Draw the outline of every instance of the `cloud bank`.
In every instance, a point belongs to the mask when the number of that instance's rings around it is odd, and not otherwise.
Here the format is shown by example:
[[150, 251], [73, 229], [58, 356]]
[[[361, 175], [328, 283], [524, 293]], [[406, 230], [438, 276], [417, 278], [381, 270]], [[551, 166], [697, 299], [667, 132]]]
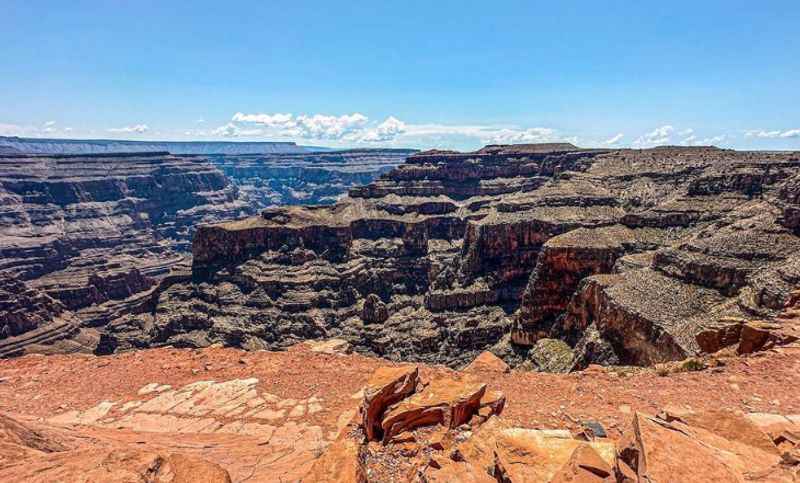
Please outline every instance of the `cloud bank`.
[[749, 130], [745, 132], [745, 136], [751, 138], [774, 139], [779, 139], [800, 138], [800, 129], [791, 129], [783, 131], [777, 130], [770, 131], [760, 130]]
[[137, 124], [135, 125], [128, 126], [117, 128], [109, 128], [107, 131], [111, 133], [132, 133], [141, 134], [146, 132], [151, 129], [145, 124]]

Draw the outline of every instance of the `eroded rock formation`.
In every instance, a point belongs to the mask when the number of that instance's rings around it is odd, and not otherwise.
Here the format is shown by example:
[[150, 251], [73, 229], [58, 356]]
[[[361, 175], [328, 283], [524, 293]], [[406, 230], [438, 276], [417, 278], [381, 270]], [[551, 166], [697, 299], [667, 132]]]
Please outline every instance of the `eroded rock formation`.
[[531, 347], [542, 337], [564, 341], [575, 351], [573, 368], [595, 363], [645, 365], [686, 358], [702, 351], [696, 336], [710, 330], [723, 330], [742, 318], [775, 318], [800, 279], [799, 239], [793, 219], [800, 160], [798, 153], [737, 152], [709, 147], [602, 151], [558, 145], [489, 146], [473, 153], [431, 151], [411, 155], [406, 163], [366, 186], [351, 189], [349, 197], [329, 207], [290, 207], [265, 210], [260, 216], [230, 223], [200, 226], [193, 241], [193, 278], [164, 287], [152, 311], [117, 320], [107, 333], [112, 346], [122, 348], [162, 344], [201, 346], [216, 342], [252, 348], [281, 348], [307, 338], [343, 338], [357, 350], [396, 360], [430, 361], [463, 366], [488, 347], [514, 365], [524, 362]]
[[[191, 238], [197, 224], [241, 218], [273, 203], [331, 203], [350, 186], [368, 181], [402, 161], [408, 150], [366, 150], [349, 152], [243, 156], [176, 156], [163, 152], [123, 154], [67, 155], [0, 155], [0, 287], [0, 356], [14, 355], [58, 342], [51, 350], [94, 350], [106, 324], [126, 313], [150, 310], [161, 289], [158, 282], [169, 282], [189, 272]], [[81, 149], [80, 143], [65, 145], [68, 149]], [[59, 343], [77, 337], [78, 341]]]

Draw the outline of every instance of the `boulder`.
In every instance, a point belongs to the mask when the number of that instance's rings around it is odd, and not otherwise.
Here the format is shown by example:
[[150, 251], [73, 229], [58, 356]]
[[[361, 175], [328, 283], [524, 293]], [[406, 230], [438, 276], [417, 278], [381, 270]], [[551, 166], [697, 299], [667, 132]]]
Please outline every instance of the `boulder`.
[[489, 351], [485, 351], [480, 354], [467, 366], [462, 370], [465, 372], [490, 372], [505, 373], [510, 371], [510, 367], [501, 359]]
[[755, 425], [748, 424], [743, 418], [721, 412], [704, 414], [687, 414], [664, 419], [636, 413], [633, 420], [633, 432], [621, 447], [620, 458], [637, 473], [639, 481], [660, 482], [740, 482], [752, 479], [756, 475], [766, 481], [793, 481], [790, 471], [780, 465], [780, 458], [775, 450], [764, 441], [763, 434]]
[[361, 317], [364, 322], [371, 323], [381, 323], [387, 320], [389, 316], [388, 309], [385, 303], [375, 294], [370, 294], [365, 299], [362, 308]]
[[383, 437], [385, 443], [395, 436], [406, 431], [410, 431], [418, 427], [438, 424], [451, 428], [455, 428], [469, 421], [480, 410], [481, 400], [486, 390], [486, 385], [481, 383], [455, 381], [451, 379], [438, 379], [433, 381], [421, 391], [407, 398], [390, 408], [384, 416], [382, 423]]
[[526, 483], [578, 481], [609, 481], [616, 465], [615, 445], [610, 442], [588, 442], [557, 436], [551, 436], [550, 432], [511, 427], [501, 418], [492, 418], [474, 431], [469, 438], [457, 445], [448, 457], [437, 460], [438, 468], [430, 466], [419, 469], [425, 481], [437, 482], [454, 481], [519, 482]]
[[402, 400], [415, 392], [419, 383], [419, 372], [417, 367], [409, 366], [401, 366], [397, 367], [386, 367], [377, 369], [373, 374], [365, 387], [361, 409], [362, 427], [368, 441], [380, 440], [383, 436], [383, 429], [381, 423], [384, 411], [390, 406]]
[[587, 445], [582, 445], [574, 450], [569, 460], [558, 472], [551, 481], [554, 483], [594, 483], [611, 482], [616, 481], [614, 474], [614, 469], [591, 447]]

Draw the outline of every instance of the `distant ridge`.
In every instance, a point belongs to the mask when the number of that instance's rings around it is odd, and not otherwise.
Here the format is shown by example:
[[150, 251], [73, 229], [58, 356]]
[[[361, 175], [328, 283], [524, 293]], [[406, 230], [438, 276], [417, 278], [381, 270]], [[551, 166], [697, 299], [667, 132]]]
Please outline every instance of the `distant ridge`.
[[158, 141], [106, 140], [108, 139], [87, 140], [5, 137], [0, 136], [0, 153], [55, 154], [94, 154], [132, 152], [160, 152], [167, 151], [174, 154], [225, 154], [229, 155], [246, 154], [273, 154], [292, 153], [296, 154], [322, 150], [322, 148], [315, 148], [309, 149], [292, 142], [238, 142], [192, 141], [184, 142]]

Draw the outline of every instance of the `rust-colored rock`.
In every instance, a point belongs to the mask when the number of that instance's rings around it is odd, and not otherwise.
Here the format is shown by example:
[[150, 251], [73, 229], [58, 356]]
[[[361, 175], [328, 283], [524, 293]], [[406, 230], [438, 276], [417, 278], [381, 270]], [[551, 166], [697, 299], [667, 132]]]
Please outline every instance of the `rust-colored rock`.
[[[561, 437], [552, 437], [546, 432], [511, 427], [500, 418], [492, 418], [475, 431], [467, 440], [457, 446], [449, 458], [441, 461], [440, 468], [428, 467], [421, 470], [427, 481], [507, 481], [529, 483], [537, 482], [570, 481], [602, 481], [612, 475], [616, 460], [613, 442], [587, 442]], [[598, 479], [587, 479], [601, 474], [606, 475]], [[577, 477], [585, 479], [568, 479]]]
[[202, 459], [178, 453], [144, 450], [115, 441], [102, 441], [63, 429], [39, 425], [35, 428], [6, 416], [0, 416], [0, 481], [20, 481], [46, 483], [57, 481], [67, 481], [123, 483], [142, 481], [164, 483], [191, 483], [200, 481], [211, 483], [231, 483], [231, 478], [227, 471], [218, 465]]
[[365, 464], [365, 446], [363, 442], [363, 434], [359, 428], [357, 419], [353, 419], [347, 426], [343, 428], [339, 436], [314, 463], [308, 473], [304, 476], [302, 481], [312, 483], [367, 483]]
[[231, 483], [228, 472], [215, 464], [196, 458], [192, 458], [177, 454], [166, 455], [133, 449], [92, 449], [65, 452], [26, 460], [15, 466], [0, 470], [0, 481], [24, 481], [34, 483], [48, 483], [56, 481], [75, 481], [103, 483], [130, 483], [142, 481], [165, 483], [189, 483], [201, 481], [211, 483]]
[[451, 428], [455, 428], [469, 421], [480, 410], [481, 400], [486, 390], [486, 385], [481, 383], [465, 382], [456, 381], [451, 379], [438, 379], [433, 381], [422, 390], [391, 407], [385, 414], [382, 422], [383, 438], [385, 442], [402, 432], [412, 430], [418, 427], [438, 424]]
[[766, 445], [761, 432], [757, 427], [737, 418], [720, 413], [701, 415], [687, 415], [687, 422], [677, 418], [669, 421], [636, 413], [633, 423], [633, 435], [630, 445], [621, 450], [621, 456], [637, 473], [640, 480], [656, 482], [740, 482], [757, 475], [767, 481], [793, 481], [791, 473], [780, 464], [780, 458], [774, 448]]
[[510, 371], [509, 365], [492, 353], [488, 351], [484, 351], [462, 370], [466, 372], [494, 372], [505, 373]]
[[362, 426], [368, 441], [380, 440], [383, 436], [382, 417], [384, 412], [388, 407], [415, 392], [419, 381], [419, 372], [417, 367], [403, 366], [380, 368], [374, 372], [364, 390], [363, 400], [361, 408]]
[[593, 483], [612, 482], [616, 481], [614, 470], [593, 448], [587, 445], [582, 445], [574, 450], [570, 459], [551, 480], [554, 483]]

